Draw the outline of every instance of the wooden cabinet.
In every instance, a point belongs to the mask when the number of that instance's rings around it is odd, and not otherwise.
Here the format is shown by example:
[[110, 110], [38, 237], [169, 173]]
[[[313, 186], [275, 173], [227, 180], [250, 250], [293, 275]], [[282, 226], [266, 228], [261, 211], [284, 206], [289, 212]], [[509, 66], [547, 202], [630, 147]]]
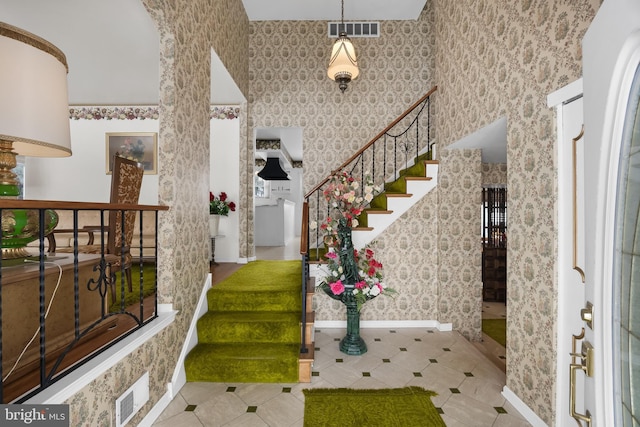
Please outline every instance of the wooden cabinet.
[[494, 247], [484, 247], [482, 260], [483, 298], [486, 301], [497, 301], [506, 302], [507, 280], [507, 252], [506, 248]]

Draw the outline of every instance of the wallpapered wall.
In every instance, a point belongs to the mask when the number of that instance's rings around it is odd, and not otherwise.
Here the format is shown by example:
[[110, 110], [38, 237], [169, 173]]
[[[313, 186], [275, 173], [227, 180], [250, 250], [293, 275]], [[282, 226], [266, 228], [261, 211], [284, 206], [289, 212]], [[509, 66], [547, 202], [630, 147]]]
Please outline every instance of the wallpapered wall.
[[460, 1], [435, 0], [437, 50], [436, 55], [436, 72], [439, 89], [436, 125], [440, 144], [447, 145], [505, 115], [508, 119], [508, 175], [509, 229], [507, 386], [513, 391], [548, 424], [553, 424], [555, 358], [556, 278], [554, 272], [556, 256], [554, 207], [556, 203], [556, 166], [554, 162], [554, 114], [546, 105], [546, 96], [551, 92], [581, 77], [581, 39], [600, 5], [601, 0], [553, 1], [464, 0]]
[[159, 303], [172, 303], [180, 312], [173, 324], [106, 372], [67, 401], [70, 405], [70, 424], [76, 426], [104, 426], [115, 425], [114, 400], [147, 370], [150, 375], [150, 400], [129, 423], [136, 426], [166, 392], [198, 299], [208, 271], [208, 240], [207, 210], [209, 179], [209, 137], [210, 49], [215, 43], [219, 57], [231, 72], [240, 87], [247, 88], [246, 42], [248, 38], [248, 20], [240, 1], [230, 0], [212, 2], [205, 0], [142, 0], [158, 26], [161, 44], [160, 108], [161, 112], [159, 158], [159, 202], [172, 208], [160, 217], [159, 246]]
[[[381, 23], [379, 38], [353, 38], [361, 72], [344, 94], [325, 74], [334, 39], [328, 39], [326, 21], [279, 21], [251, 22], [250, 51], [250, 128], [299, 126], [303, 128], [304, 172], [304, 187], [306, 192], [382, 130], [436, 84], [434, 77], [434, 15], [429, 8], [417, 21], [386, 21]], [[436, 319], [437, 298], [436, 249], [437, 192], [433, 192], [377, 239], [379, 259], [385, 266], [385, 281], [400, 292], [396, 299], [378, 298], [366, 304], [362, 311], [362, 320]], [[315, 296], [316, 319], [335, 320], [344, 318], [344, 307], [327, 297]]]
[[[402, 294], [396, 301], [380, 298], [369, 303], [363, 310], [363, 319], [434, 318], [451, 323], [472, 339], [477, 336], [478, 316], [473, 307], [479, 300], [479, 250], [474, 246], [479, 229], [466, 212], [478, 203], [471, 191], [483, 181], [478, 150], [444, 152], [441, 148], [504, 115], [508, 116], [509, 202], [509, 305], [507, 385], [548, 424], [553, 422], [554, 334], [555, 304], [554, 245], [555, 167], [553, 163], [554, 116], [545, 103], [546, 94], [580, 77], [580, 41], [601, 0], [560, 0], [544, 2], [495, 0], [430, 0], [418, 21], [383, 22], [380, 38], [354, 40], [363, 72], [343, 95], [325, 73], [331, 45], [324, 22], [248, 22], [240, 2], [232, 0], [213, 2], [202, 0], [142, 0], [159, 26], [161, 45], [161, 92], [160, 201], [173, 207], [161, 220], [160, 302], [171, 302], [182, 311], [174, 324], [70, 399], [72, 425], [109, 425], [113, 420], [113, 400], [147, 369], [151, 375], [151, 400], [131, 424], [136, 424], [165, 392], [207, 271], [206, 200], [208, 181], [208, 110], [210, 46], [216, 44], [216, 51], [244, 92], [249, 79], [249, 101], [240, 117], [250, 130], [257, 126], [304, 126], [305, 189], [311, 187], [437, 83], [436, 127], [441, 156], [441, 185], [378, 238], [390, 282]], [[325, 299], [319, 301], [317, 318], [340, 319], [344, 312]], [[443, 202], [456, 204], [445, 220], [452, 228], [443, 227]], [[249, 172], [251, 149], [248, 142], [240, 161]], [[462, 233], [446, 249], [442, 246], [449, 234]], [[244, 35], [249, 34], [248, 55], [243, 55]], [[250, 254], [252, 236], [248, 233], [244, 250]], [[242, 224], [251, 230], [249, 213]], [[453, 193], [443, 197], [444, 188]], [[242, 63], [249, 56], [250, 67]]]
[[483, 186], [494, 185], [507, 185], [507, 163], [495, 164], [482, 163], [482, 182]]

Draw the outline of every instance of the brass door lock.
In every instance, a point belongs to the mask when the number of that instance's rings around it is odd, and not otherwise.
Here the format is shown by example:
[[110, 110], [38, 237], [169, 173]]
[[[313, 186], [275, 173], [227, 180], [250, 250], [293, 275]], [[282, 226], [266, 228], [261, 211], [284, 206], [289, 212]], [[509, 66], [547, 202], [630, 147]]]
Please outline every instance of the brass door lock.
[[570, 415], [580, 423], [582, 421], [586, 422], [587, 426], [591, 426], [591, 416], [588, 410], [585, 415], [576, 412], [576, 373], [579, 371], [583, 371], [588, 377], [592, 377], [594, 373], [594, 348], [587, 340], [582, 341], [581, 353], [571, 353], [571, 356], [580, 358], [580, 363], [574, 363], [570, 364]]

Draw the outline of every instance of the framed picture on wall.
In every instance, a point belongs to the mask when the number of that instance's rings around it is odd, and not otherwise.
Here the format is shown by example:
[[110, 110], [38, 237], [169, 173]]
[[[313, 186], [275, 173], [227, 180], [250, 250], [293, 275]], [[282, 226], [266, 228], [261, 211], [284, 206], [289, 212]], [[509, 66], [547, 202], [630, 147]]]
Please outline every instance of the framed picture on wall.
[[116, 132], [112, 133], [106, 133], [106, 174], [112, 174], [113, 159], [116, 154], [122, 157], [137, 161], [143, 165], [145, 174], [157, 174], [157, 133], [153, 132]]

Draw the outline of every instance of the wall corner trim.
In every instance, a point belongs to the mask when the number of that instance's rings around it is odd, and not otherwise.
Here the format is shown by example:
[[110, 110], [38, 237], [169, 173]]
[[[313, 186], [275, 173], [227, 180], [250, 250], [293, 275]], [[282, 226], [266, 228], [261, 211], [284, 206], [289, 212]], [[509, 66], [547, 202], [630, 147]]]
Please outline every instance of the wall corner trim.
[[503, 386], [502, 394], [506, 400], [510, 402], [514, 407], [532, 426], [537, 427], [548, 427], [546, 423], [531, 409], [512, 391], [506, 386]]

